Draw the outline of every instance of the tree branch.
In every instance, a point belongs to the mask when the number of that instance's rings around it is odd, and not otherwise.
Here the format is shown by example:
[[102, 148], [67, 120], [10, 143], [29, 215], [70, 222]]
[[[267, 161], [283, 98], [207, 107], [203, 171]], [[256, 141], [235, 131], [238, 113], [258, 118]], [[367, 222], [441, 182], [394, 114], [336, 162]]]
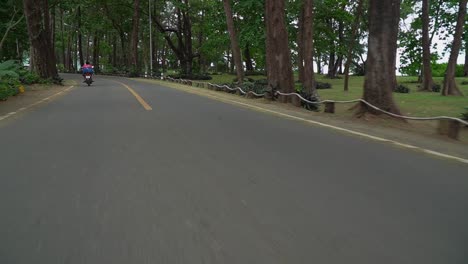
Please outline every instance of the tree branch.
[[2, 50], [3, 45], [5, 41], [10, 30], [14, 28], [17, 24], [19, 24], [24, 17], [24, 13], [16, 22], [13, 23], [15, 17], [18, 12], [15, 7], [15, 11], [10, 20], [7, 27], [2, 39], [0, 42], [0, 50]]

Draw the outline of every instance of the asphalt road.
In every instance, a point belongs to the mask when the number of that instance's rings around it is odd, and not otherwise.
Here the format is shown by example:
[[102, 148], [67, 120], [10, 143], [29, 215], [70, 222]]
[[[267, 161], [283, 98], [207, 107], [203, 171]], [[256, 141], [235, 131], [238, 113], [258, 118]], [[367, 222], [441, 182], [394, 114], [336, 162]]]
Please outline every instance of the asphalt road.
[[[0, 121], [0, 264], [107, 263], [237, 263], [241, 264], [308, 263], [399, 263], [445, 263], [449, 264], [468, 263], [468, 166], [450, 161], [263, 113], [258, 112], [172, 89], [124, 79], [98, 76], [92, 87], [81, 85], [48, 103], [17, 116]], [[146, 110], [129, 90], [114, 80], [127, 84], [151, 106], [152, 110]], [[80, 80], [75, 74], [64, 77]]]

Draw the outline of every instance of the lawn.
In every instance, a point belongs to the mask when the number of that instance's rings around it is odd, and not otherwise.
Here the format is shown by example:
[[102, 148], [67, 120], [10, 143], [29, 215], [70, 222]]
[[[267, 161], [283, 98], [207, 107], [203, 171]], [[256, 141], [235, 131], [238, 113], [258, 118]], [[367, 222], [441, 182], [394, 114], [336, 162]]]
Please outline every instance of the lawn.
[[[406, 94], [394, 93], [394, 97], [401, 109], [403, 114], [407, 115], [424, 117], [444, 115], [448, 116], [459, 117], [461, 113], [465, 111], [468, 106], [468, 85], [460, 85], [464, 81], [468, 81], [468, 78], [457, 78], [457, 82], [465, 97], [442, 96], [438, 93], [418, 92], [417, 83], [415, 83], [418, 77], [398, 77], [398, 82], [406, 86], [410, 89], [410, 93]], [[317, 81], [331, 83], [333, 89], [319, 90], [320, 99], [345, 100], [356, 99], [362, 97], [363, 89], [364, 77], [356, 76], [350, 76], [349, 91], [344, 93], [343, 89], [344, 79], [328, 79], [321, 75], [316, 76]], [[212, 75], [213, 79], [208, 81], [214, 83], [231, 83], [235, 77], [234, 75], [223, 74], [221, 75]], [[263, 76], [249, 76], [249, 78], [256, 79], [263, 79], [267, 77]], [[443, 80], [442, 78], [434, 78], [436, 83], [441, 84]]]

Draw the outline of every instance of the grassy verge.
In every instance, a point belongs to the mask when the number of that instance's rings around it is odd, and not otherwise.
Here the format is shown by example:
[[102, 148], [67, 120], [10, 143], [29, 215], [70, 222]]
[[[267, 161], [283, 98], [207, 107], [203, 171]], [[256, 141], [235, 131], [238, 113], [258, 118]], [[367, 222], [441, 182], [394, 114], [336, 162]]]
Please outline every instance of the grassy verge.
[[[459, 117], [468, 105], [468, 97], [461, 97], [441, 96], [440, 93], [418, 92], [418, 84], [416, 83], [417, 77], [398, 77], [398, 82], [406, 86], [410, 89], [410, 93], [406, 94], [394, 93], [394, 98], [401, 109], [403, 114], [407, 115], [424, 117], [444, 115], [448, 116]], [[344, 79], [328, 79], [323, 76], [319, 75], [316, 79], [321, 82], [326, 82], [332, 84], [332, 89], [319, 90], [319, 94], [322, 99], [345, 100], [361, 98], [363, 93], [363, 89], [364, 77], [356, 76], [350, 76], [349, 92], [343, 92]], [[212, 75], [213, 79], [208, 82], [214, 83], [231, 83], [235, 77], [234, 75], [223, 74], [221, 75]], [[468, 85], [463, 85], [460, 83], [468, 81], [468, 78], [457, 78], [457, 82], [464, 95], [468, 95]], [[247, 76], [253, 79], [262, 79], [267, 78], [264, 76]], [[435, 83], [442, 84], [443, 78], [435, 78]]]

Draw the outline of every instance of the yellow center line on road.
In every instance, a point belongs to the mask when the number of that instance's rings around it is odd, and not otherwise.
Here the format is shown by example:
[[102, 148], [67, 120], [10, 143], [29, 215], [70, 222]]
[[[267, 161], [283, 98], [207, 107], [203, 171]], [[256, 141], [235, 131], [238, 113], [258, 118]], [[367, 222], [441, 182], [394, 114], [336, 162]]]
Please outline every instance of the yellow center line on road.
[[145, 110], [150, 111], [152, 110], [152, 107], [136, 92], [130, 87], [127, 85], [123, 83], [117, 81], [111, 80], [118, 83], [122, 85], [129, 90], [130, 94], [131, 92], [137, 100], [143, 107]]

